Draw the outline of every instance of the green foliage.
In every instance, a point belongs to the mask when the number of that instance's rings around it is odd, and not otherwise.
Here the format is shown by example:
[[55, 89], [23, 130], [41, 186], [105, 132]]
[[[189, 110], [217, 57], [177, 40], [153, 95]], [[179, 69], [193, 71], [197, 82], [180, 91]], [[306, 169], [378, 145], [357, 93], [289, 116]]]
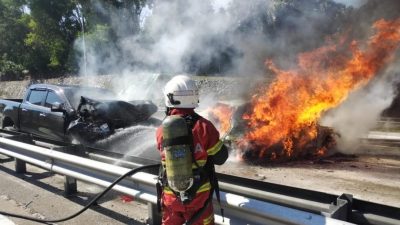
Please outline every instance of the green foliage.
[[25, 40], [25, 44], [32, 49], [32, 54], [42, 56], [37, 60], [31, 61], [29, 66], [33, 72], [40, 73], [60, 73], [70, 70], [65, 66], [70, 53], [73, 47], [73, 43], [80, 29], [79, 20], [75, 14], [76, 4], [74, 1], [65, 1], [49, 0], [45, 1], [41, 0], [31, 0], [27, 1], [30, 11], [30, 19], [28, 25], [30, 31]]
[[25, 25], [23, 20], [21, 20], [21, 16], [23, 13], [20, 8], [22, 4], [18, 1], [2, 0], [0, 2], [0, 80], [18, 79], [22, 78], [22, 72], [25, 68], [23, 65], [25, 59], [24, 55], [25, 51], [25, 47], [23, 41], [22, 41], [28, 31], [27, 27]]
[[[0, 65], [0, 70], [4, 77], [8, 72], [15, 71], [9, 76], [11, 76], [17, 72], [19, 67], [21, 67], [26, 59], [25, 55], [26, 51], [24, 42], [23, 40], [28, 32], [28, 28], [25, 23], [22, 17], [23, 13], [21, 9], [22, 5], [22, 1], [4, 0], [0, 0], [0, 59], [2, 63]], [[16, 67], [16, 70], [12, 69]]]
[[85, 34], [86, 42], [86, 44], [89, 44], [93, 46], [98, 49], [101, 49], [106, 47], [110, 45], [110, 40], [114, 39], [113, 38], [112, 33], [110, 26], [106, 25], [98, 24]]
[[21, 65], [5, 59], [0, 59], [0, 80], [18, 80], [22, 78], [23, 78], [23, 73], [24, 67]]
[[[81, 53], [75, 49], [77, 39], [82, 37], [82, 28], [86, 27], [87, 41], [101, 48], [118, 41], [118, 34], [125, 30], [127, 34], [134, 34], [139, 32], [139, 15], [147, 0], [99, 0], [98, 2], [104, 10], [100, 11], [94, 7], [95, 3], [89, 0], [0, 0], [0, 70], [3, 77], [16, 77], [23, 70], [27, 70], [33, 76], [45, 76], [49, 74], [60, 74], [79, 71], [78, 64], [75, 58]], [[112, 20], [117, 17], [129, 22], [120, 23]], [[120, 26], [115, 26], [111, 23], [124, 24]]]

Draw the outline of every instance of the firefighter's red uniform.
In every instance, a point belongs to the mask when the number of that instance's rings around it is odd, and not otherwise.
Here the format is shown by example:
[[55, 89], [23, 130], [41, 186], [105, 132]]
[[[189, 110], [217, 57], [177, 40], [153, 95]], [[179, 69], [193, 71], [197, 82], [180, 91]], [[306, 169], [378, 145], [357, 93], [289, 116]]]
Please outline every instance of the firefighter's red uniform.
[[[179, 225], [190, 219], [199, 209], [203, 207], [209, 197], [211, 185], [209, 180], [199, 187], [193, 200], [188, 203], [183, 204], [179, 198], [173, 193], [169, 187], [164, 187], [161, 199], [163, 212], [162, 221], [163, 225]], [[214, 155], [220, 151], [223, 144], [219, 139], [219, 133], [212, 123], [204, 118], [200, 117], [193, 126], [192, 132], [193, 136], [194, 158], [199, 166], [205, 166], [208, 157]], [[192, 224], [196, 225], [205, 225], [214, 224], [214, 218], [212, 202], [209, 202], [207, 207], [198, 219]], [[162, 127], [159, 127], [156, 134], [157, 136], [157, 145], [161, 155], [162, 163], [165, 163], [165, 155], [162, 149]], [[174, 108], [168, 113], [171, 115], [191, 115], [195, 114], [193, 109]]]

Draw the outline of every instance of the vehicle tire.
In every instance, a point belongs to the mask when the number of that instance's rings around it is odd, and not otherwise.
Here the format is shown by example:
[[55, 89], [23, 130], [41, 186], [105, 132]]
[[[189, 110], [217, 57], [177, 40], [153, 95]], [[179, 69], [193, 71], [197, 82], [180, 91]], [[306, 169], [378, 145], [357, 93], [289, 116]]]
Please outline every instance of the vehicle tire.
[[16, 127], [14, 125], [10, 126], [4, 127], [4, 130], [11, 131], [17, 131]]
[[14, 122], [8, 117], [6, 117], [3, 121], [2, 126], [3, 124], [3, 129], [9, 131], [16, 131], [18, 130], [15, 126]]

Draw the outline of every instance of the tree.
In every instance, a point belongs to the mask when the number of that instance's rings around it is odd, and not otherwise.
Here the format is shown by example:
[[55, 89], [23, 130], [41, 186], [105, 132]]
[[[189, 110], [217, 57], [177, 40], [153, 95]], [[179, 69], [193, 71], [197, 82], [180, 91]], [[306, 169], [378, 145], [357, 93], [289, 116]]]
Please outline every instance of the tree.
[[22, 75], [22, 71], [25, 69], [24, 65], [27, 58], [25, 54], [26, 50], [26, 47], [24, 43], [24, 38], [28, 32], [28, 28], [24, 19], [23, 15], [24, 15], [22, 7], [23, 5], [23, 1], [5, 0], [0, 0], [0, 79], [14, 79], [19, 77]]
[[[89, 54], [95, 57], [88, 57], [95, 60], [94, 62], [89, 60], [94, 66], [88, 66], [94, 70], [89, 71], [96, 74], [115, 73], [126, 68], [115, 65], [126, 60], [128, 58], [125, 52], [127, 50], [120, 46], [121, 44], [126, 38], [133, 37], [141, 33], [140, 22], [140, 15], [143, 8], [146, 4], [147, 0], [101, 0], [97, 1], [85, 0], [80, 0], [79, 3], [82, 7], [81, 12], [84, 18], [86, 49]], [[81, 49], [81, 55], [83, 55], [83, 51]]]
[[73, 48], [74, 41], [78, 34], [81, 30], [80, 21], [76, 13], [77, 6], [77, 2], [73, 0], [58, 1], [56, 0], [27, 0], [27, 6], [30, 10], [30, 17], [28, 25], [30, 30], [24, 42], [32, 49], [30, 60], [28, 66], [33, 73], [58, 73], [67, 72], [74, 69], [66, 66]]

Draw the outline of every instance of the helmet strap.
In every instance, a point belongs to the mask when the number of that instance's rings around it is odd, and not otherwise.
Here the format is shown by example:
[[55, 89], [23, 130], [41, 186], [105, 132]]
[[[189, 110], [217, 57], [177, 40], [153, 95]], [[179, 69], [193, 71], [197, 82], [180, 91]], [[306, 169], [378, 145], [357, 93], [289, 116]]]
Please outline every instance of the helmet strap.
[[167, 117], [168, 115], [169, 117], [171, 110], [171, 108], [170, 107], [166, 107], [165, 113]]
[[177, 105], [181, 104], [181, 102], [177, 100], [174, 100], [173, 95], [172, 93], [168, 93], [167, 95], [168, 99], [172, 105]]

